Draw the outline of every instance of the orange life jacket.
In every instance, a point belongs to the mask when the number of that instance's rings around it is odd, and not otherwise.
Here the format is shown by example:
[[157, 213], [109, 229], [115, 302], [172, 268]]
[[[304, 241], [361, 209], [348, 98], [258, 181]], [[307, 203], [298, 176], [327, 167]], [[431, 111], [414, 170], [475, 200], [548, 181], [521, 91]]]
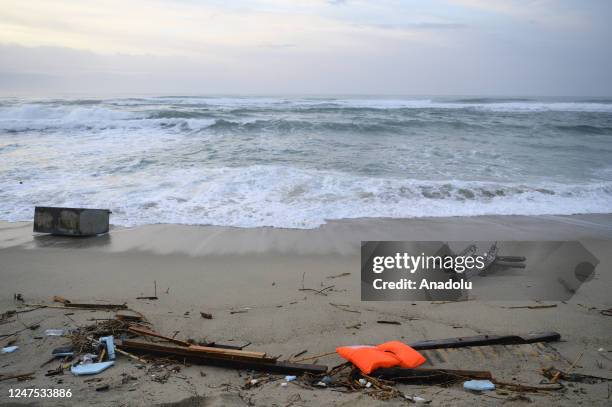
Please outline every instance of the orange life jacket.
[[377, 346], [367, 346], [363, 345], [338, 347], [336, 351], [340, 356], [351, 362], [360, 369], [363, 373], [368, 374], [379, 368], [398, 366], [409, 368], [414, 368], [423, 364], [426, 360], [422, 355], [408, 345], [398, 341], [390, 341]]

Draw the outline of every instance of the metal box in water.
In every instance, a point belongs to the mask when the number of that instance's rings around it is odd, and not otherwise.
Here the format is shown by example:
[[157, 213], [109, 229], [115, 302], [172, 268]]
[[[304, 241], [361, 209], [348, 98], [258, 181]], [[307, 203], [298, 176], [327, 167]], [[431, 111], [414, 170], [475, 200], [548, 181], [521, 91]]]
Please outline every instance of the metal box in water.
[[56, 234], [54, 235], [87, 236], [108, 233], [109, 229], [109, 218], [111, 211], [106, 209], [69, 208], [49, 207], [39, 207], [35, 207], [34, 223], [33, 232]]

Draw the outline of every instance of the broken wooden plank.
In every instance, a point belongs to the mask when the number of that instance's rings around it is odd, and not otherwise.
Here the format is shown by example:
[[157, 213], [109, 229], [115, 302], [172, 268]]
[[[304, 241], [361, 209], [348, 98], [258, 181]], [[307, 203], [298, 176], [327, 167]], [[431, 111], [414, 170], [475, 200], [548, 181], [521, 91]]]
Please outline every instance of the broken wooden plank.
[[272, 359], [256, 359], [224, 357], [199, 352], [183, 347], [171, 345], [165, 345], [127, 340], [116, 343], [121, 348], [135, 353], [146, 354], [152, 354], [161, 356], [174, 358], [182, 361], [187, 359], [190, 363], [241, 369], [248, 369], [283, 374], [301, 374], [306, 373], [319, 374], [326, 373], [327, 366], [307, 364], [302, 364], [279, 361]]
[[402, 383], [421, 384], [427, 384], [444, 383], [459, 380], [471, 379], [486, 380], [492, 380], [492, 374], [488, 371], [457, 370], [445, 369], [424, 369], [426, 368], [413, 369], [395, 367], [391, 368], [379, 368], [370, 375], [379, 379], [389, 380]]
[[190, 350], [199, 352], [203, 353], [219, 355], [226, 356], [231, 356], [246, 357], [258, 359], [268, 359], [265, 352], [250, 351], [236, 350], [231, 349], [205, 346], [197, 345], [190, 345], [189, 348]]
[[545, 332], [543, 333], [537, 333], [521, 335], [482, 335], [432, 340], [426, 340], [413, 343], [408, 345], [417, 350], [440, 349], [481, 346], [500, 345], [508, 345], [527, 344], [541, 342], [554, 342], [560, 340], [561, 336], [558, 332]]

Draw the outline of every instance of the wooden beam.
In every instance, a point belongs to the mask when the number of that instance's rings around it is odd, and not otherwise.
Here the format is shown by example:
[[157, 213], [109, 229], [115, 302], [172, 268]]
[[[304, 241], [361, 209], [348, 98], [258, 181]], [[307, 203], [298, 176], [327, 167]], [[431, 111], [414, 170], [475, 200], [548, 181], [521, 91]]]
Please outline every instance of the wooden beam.
[[558, 332], [546, 332], [540, 333], [521, 335], [480, 335], [476, 336], [420, 341], [408, 345], [415, 349], [419, 350], [438, 349], [455, 348], [496, 345], [506, 345], [527, 344], [541, 342], [552, 342], [560, 340], [561, 336]]
[[302, 364], [278, 361], [270, 358], [249, 358], [234, 356], [222, 356], [218, 354], [208, 354], [184, 347], [171, 345], [166, 345], [128, 340], [116, 343], [120, 348], [134, 353], [160, 355], [158, 356], [171, 357], [180, 360], [186, 360], [192, 363], [197, 364], [210, 365], [231, 368], [255, 370], [283, 374], [300, 374], [307, 373], [319, 374], [327, 372], [327, 366], [307, 364]]

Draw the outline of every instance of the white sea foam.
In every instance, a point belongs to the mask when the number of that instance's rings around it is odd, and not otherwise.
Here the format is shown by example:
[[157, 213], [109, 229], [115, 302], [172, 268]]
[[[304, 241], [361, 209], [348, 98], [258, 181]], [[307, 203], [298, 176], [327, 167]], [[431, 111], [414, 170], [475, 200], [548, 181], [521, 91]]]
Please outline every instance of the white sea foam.
[[133, 174], [109, 174], [93, 178], [77, 174], [66, 174], [61, 181], [43, 177], [25, 184], [0, 184], [0, 218], [14, 221], [31, 219], [33, 205], [82, 206], [110, 208], [113, 212], [112, 223], [128, 226], [155, 223], [208, 224], [244, 227], [268, 226], [296, 228], [310, 228], [319, 226], [329, 219], [376, 217], [468, 216], [494, 214], [511, 215], [569, 214], [580, 213], [608, 213], [612, 211], [612, 182], [586, 185], [529, 185], [474, 182], [457, 180], [440, 182], [359, 177], [335, 172], [307, 170], [275, 166], [252, 166], [247, 168], [222, 168], [178, 169], [164, 173], [140, 172]]

